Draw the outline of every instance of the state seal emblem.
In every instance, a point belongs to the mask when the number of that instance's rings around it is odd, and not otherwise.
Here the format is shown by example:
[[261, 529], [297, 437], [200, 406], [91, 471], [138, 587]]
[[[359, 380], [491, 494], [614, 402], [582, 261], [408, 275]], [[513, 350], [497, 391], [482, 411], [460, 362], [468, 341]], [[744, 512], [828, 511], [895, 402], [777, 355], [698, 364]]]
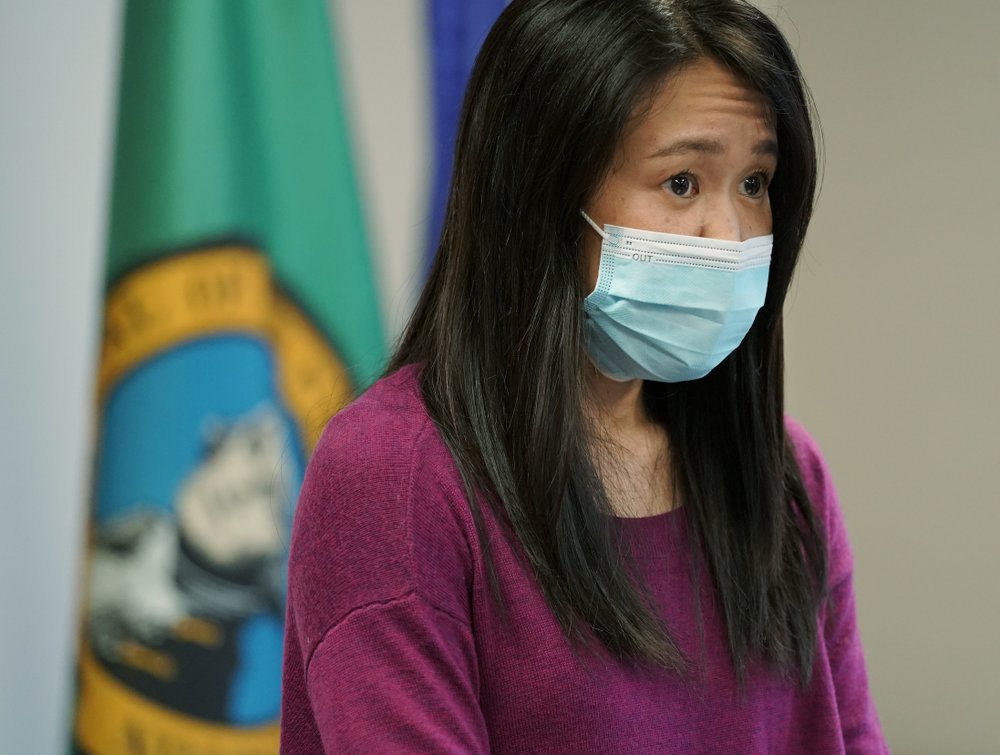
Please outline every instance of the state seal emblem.
[[351, 379], [326, 338], [296, 303], [275, 285], [266, 257], [249, 243], [224, 242], [160, 256], [122, 275], [108, 292], [98, 386], [99, 426], [80, 654], [80, 686], [75, 739], [94, 752], [274, 753], [277, 749], [286, 552], [293, 505], [307, 458], [328, 418], [353, 395]]

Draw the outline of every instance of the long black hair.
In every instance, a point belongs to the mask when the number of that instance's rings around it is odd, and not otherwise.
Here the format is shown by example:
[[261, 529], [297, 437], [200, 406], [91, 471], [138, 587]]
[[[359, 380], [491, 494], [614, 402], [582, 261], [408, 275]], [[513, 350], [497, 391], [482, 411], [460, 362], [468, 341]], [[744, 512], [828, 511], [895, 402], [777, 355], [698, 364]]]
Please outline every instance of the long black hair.
[[693, 580], [697, 580], [700, 545], [715, 584], [741, 689], [748, 661], [759, 655], [788, 678], [796, 668], [803, 686], [811, 679], [819, 605], [826, 595], [826, 542], [796, 464], [784, 426], [782, 306], [810, 216], [816, 184], [817, 158], [806, 89], [788, 44], [771, 20], [744, 0], [514, 0], [498, 19], [481, 49], [466, 93], [442, 238], [425, 288], [388, 370], [421, 362], [421, 394], [465, 481], [496, 596], [503, 605], [487, 547], [477, 496], [494, 508], [520, 546], [566, 636], [588, 645], [595, 639], [623, 661], [650, 662], [683, 673], [688, 663], [654, 609], [645, 586], [635, 578], [594, 461], [594, 433], [583, 410], [584, 389], [582, 224], [580, 213], [606, 176], [624, 131], [667, 75], [700, 58], [717, 59], [762, 92], [769, 103], [781, 155], [770, 189], [774, 243], [766, 301], [744, 343], [707, 377], [682, 384], [645, 383], [642, 395], [647, 412], [667, 430], [675, 492], [688, 511]]

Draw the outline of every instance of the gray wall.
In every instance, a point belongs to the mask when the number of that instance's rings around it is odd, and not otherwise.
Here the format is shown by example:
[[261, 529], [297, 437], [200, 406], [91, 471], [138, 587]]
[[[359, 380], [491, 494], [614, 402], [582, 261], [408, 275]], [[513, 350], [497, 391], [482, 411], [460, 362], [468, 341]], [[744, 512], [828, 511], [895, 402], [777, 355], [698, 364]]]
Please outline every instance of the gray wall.
[[[835, 475], [855, 549], [858, 604], [872, 687], [894, 753], [996, 752], [1000, 734], [994, 711], [1000, 695], [1000, 663], [992, 641], [1000, 617], [998, 496], [990, 474], [997, 463], [998, 402], [994, 399], [1000, 260], [987, 234], [996, 228], [1000, 106], [1000, 3], [882, 1], [760, 0], [778, 17], [798, 50], [820, 112], [826, 143], [826, 181], [788, 309], [788, 407], [820, 440]], [[91, 0], [86, 6], [55, 0], [0, 0], [0, 458], [5, 523], [0, 529], [0, 605], [5, 606], [0, 635], [0, 752], [58, 753], [64, 740], [89, 435], [120, 9], [118, 0]], [[424, 179], [429, 164], [427, 114], [420, 108], [427, 67], [422, 52], [422, 4], [413, 0], [341, 0], [338, 8], [352, 109], [387, 321], [396, 332], [409, 310], [424, 228]]]
[[887, 735], [897, 753], [980, 753], [1000, 751], [1000, 657], [995, 646], [1000, 609], [1000, 547], [1000, 496], [994, 475], [999, 461], [1000, 403], [997, 399], [1000, 335], [1000, 245], [997, 241], [1000, 162], [1000, 2], [959, 0], [950, 3], [903, 0], [857, 1], [783, 0], [779, 18], [797, 48], [821, 116], [826, 146], [825, 181], [801, 266], [788, 305], [788, 406], [820, 440], [835, 475], [855, 550], [858, 606], [871, 681]]

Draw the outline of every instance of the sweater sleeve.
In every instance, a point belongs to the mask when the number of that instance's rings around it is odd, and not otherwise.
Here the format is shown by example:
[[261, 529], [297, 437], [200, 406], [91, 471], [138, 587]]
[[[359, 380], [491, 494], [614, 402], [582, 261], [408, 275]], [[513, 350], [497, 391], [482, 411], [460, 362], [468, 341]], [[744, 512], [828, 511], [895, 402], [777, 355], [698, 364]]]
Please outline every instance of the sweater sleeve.
[[819, 447], [800, 425], [788, 420], [788, 428], [810, 496], [820, 518], [825, 524], [829, 557], [829, 574], [830, 598], [823, 612], [822, 629], [834, 684], [845, 750], [849, 754], [866, 755], [889, 752], [868, 683], [863, 647], [858, 626], [853, 581], [853, 554], [844, 517], [834, 485]]
[[365, 413], [364, 404], [344, 410], [330, 423], [307, 469], [295, 516], [290, 555], [282, 730], [282, 753], [479, 752], [489, 752], [487, 731], [479, 700], [478, 664], [469, 603], [473, 575], [467, 533], [455, 511], [454, 493], [439, 479], [448, 476], [447, 459], [426, 452], [422, 440], [434, 430], [432, 425], [399, 412]]
[[394, 752], [477, 753], [489, 750], [474, 680], [475, 650], [469, 626], [428, 603], [416, 592], [398, 599], [358, 608], [326, 634], [313, 655], [308, 670], [308, 692], [326, 753], [356, 752]]

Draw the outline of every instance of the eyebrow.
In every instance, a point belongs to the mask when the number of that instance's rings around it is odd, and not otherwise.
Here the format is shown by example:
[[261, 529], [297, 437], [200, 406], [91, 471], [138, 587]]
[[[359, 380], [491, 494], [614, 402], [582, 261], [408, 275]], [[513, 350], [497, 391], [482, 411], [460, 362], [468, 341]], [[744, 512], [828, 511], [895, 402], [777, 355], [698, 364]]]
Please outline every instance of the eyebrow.
[[[692, 152], [715, 155], [724, 154], [725, 146], [721, 141], [708, 139], [685, 139], [660, 148], [648, 157], [650, 159]], [[772, 139], [765, 139], [758, 142], [752, 150], [754, 155], [778, 155], [778, 146], [776, 141]]]

